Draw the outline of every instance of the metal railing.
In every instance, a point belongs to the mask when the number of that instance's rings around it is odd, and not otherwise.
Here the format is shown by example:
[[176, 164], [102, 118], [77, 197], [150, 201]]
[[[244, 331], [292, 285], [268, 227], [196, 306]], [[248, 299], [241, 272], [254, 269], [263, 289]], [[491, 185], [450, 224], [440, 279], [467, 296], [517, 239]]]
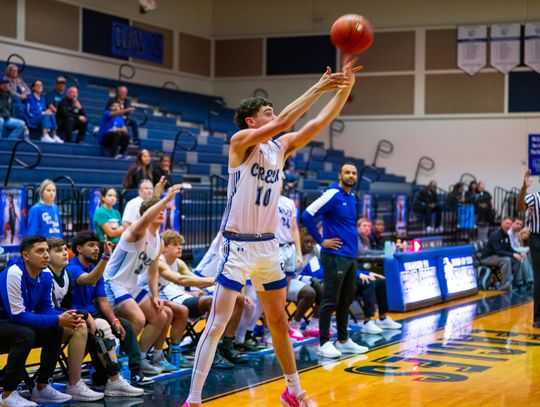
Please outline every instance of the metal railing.
[[[304, 170], [306, 175], [307, 175], [309, 170], [310, 164], [312, 160], [319, 161], [325, 161], [327, 158], [329, 153], [328, 150], [323, 147], [314, 145], [309, 146], [309, 152], [308, 156]], [[316, 151], [322, 151], [322, 155], [315, 154], [313, 153]]]
[[[197, 138], [191, 131], [185, 129], [181, 129], [176, 133], [173, 149], [171, 155], [171, 161], [173, 164], [171, 167], [171, 176], [174, 172], [174, 160], [176, 153], [178, 147], [187, 152], [192, 151], [196, 149], [198, 145]], [[189, 140], [189, 144], [185, 145], [180, 137], [185, 136]], [[179, 141], [182, 141], [180, 144]]]
[[[124, 79], [131, 79], [135, 76], [136, 72], [136, 70], [134, 66], [128, 63], [124, 63], [119, 66], [118, 75], [119, 79], [117, 80], [121, 81]], [[130, 73], [126, 73], [127, 70]]]
[[332, 151], [334, 148], [334, 138], [335, 136], [340, 134], [344, 132], [345, 127], [345, 123], [344, 121], [339, 119], [336, 119], [331, 122], [329, 130], [329, 146]]
[[378, 142], [372, 165], [374, 167], [376, 167], [377, 162], [377, 158], [378, 160], [380, 154], [387, 155], [393, 154], [394, 146], [390, 141], [383, 139]]
[[[26, 63], [24, 58], [20, 55], [16, 53], [11, 53], [8, 57], [6, 61], [6, 65], [8, 65], [12, 63], [18, 65], [18, 72], [21, 73], [25, 70], [26, 66]], [[11, 61], [16, 58], [17, 58], [21, 61], [18, 63]]]
[[417, 181], [419, 175], [421, 170], [428, 172], [432, 171], [434, 169], [435, 165], [435, 164], [434, 160], [429, 157], [425, 156], [421, 156], [419, 160], [416, 169], [414, 178], [412, 184], [414, 186], [416, 185]]
[[[35, 144], [28, 139], [23, 139], [16, 142], [12, 150], [10, 159], [7, 171], [4, 180], [4, 187], [8, 186], [10, 176], [13, 165], [13, 163], [16, 163], [27, 169], [33, 169], [37, 167], [40, 163], [42, 158], [42, 153], [40, 148]], [[20, 146], [25, 144], [30, 146], [37, 154], [36, 162], [32, 164], [28, 164], [18, 158], [16, 158], [16, 154], [19, 147]]]

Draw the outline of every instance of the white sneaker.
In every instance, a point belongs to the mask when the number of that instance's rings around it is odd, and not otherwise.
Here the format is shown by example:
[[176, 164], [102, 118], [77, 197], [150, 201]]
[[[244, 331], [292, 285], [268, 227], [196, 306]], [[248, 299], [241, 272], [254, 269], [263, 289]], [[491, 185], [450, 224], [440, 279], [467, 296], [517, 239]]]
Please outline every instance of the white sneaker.
[[108, 379], [105, 389], [105, 395], [108, 396], [126, 397], [135, 396], [139, 396], [144, 394], [144, 390], [140, 388], [132, 387], [120, 374], [115, 382], [110, 380], [112, 379]]
[[48, 143], [55, 143], [55, 140], [51, 137], [48, 135], [43, 135], [41, 138], [41, 142]]
[[54, 142], [62, 144], [64, 143], [64, 140], [57, 135], [53, 135], [52, 138], [54, 141]]
[[53, 388], [51, 384], [47, 384], [42, 390], [38, 390], [37, 384], [33, 387], [31, 398], [34, 402], [41, 403], [63, 403], [68, 401], [73, 398], [69, 395], [61, 392]]
[[379, 334], [383, 332], [383, 329], [376, 324], [375, 321], [371, 320], [366, 323], [364, 323], [361, 329], [362, 334], [363, 333], [370, 334]]
[[387, 316], [383, 321], [379, 319], [375, 322], [378, 327], [384, 330], [397, 330], [402, 328], [402, 324], [395, 322], [391, 317]]
[[144, 359], [141, 362], [141, 370], [144, 375], [153, 376], [157, 375], [161, 373], [162, 373], [162, 369], [152, 364], [148, 361], [148, 360]]
[[104, 394], [95, 391], [89, 388], [83, 380], [79, 380], [79, 382], [72, 386], [68, 385], [66, 387], [65, 393], [71, 396], [73, 400], [78, 401], [96, 401], [102, 399], [104, 396]]
[[16, 391], [12, 391], [8, 397], [4, 399], [3, 396], [0, 396], [0, 406], [13, 407], [36, 407], [38, 403], [31, 401], [24, 398]]
[[339, 351], [330, 340], [323, 345], [318, 347], [317, 352], [318, 355], [325, 358], [337, 358], [342, 356], [342, 352]]
[[338, 341], [335, 344], [336, 349], [342, 353], [345, 354], [361, 354], [367, 352], [370, 348], [359, 345], [354, 342], [349, 338], [348, 338], [346, 342], [342, 343]]

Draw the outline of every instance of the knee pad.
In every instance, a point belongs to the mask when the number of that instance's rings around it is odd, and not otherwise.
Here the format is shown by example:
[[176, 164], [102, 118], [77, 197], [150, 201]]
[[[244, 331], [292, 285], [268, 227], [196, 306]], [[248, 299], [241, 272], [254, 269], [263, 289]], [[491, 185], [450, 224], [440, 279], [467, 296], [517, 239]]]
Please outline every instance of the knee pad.
[[98, 333], [95, 337], [98, 352], [104, 354], [108, 354], [108, 351], [115, 348], [116, 344], [115, 337], [109, 324], [107, 321], [97, 318], [95, 322]]

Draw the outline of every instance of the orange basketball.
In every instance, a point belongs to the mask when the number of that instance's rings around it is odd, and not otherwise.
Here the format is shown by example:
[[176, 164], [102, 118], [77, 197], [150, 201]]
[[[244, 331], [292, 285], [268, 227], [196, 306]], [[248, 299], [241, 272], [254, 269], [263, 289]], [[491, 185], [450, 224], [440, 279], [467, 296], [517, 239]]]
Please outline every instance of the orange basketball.
[[366, 51], [371, 45], [373, 43], [374, 37], [373, 29], [369, 20], [362, 16], [354, 14], [348, 14], [340, 17], [334, 22], [330, 30], [331, 42], [344, 53], [351, 54], [360, 54]]

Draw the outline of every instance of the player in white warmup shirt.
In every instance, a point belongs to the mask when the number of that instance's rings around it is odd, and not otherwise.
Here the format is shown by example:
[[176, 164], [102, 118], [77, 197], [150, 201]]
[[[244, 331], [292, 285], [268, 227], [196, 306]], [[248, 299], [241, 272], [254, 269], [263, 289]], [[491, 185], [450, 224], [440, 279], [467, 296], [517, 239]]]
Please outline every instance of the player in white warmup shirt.
[[[353, 59], [344, 64], [343, 72], [331, 74], [329, 67], [319, 81], [276, 116], [269, 100], [262, 98], [252, 98], [242, 102], [237, 108], [235, 119], [240, 129], [231, 139], [229, 159], [228, 203], [224, 214], [221, 228], [223, 236], [215, 297], [207, 324], [198, 344], [194, 364], [190, 393], [184, 406], [197, 407], [202, 404], [201, 393], [219, 340], [232, 313], [237, 295], [244, 287], [246, 280], [250, 279], [262, 303], [267, 323], [271, 333], [275, 354], [284, 372], [287, 387], [279, 399], [284, 406], [307, 406], [311, 405], [300, 385], [296, 364], [288, 332], [288, 324], [285, 309], [287, 281], [281, 266], [278, 241], [274, 236], [278, 222], [277, 202], [281, 193], [283, 163], [288, 156], [308, 143], [339, 114], [347, 99], [355, 82], [354, 73], [360, 68], [353, 68]], [[273, 141], [274, 137], [290, 128], [323, 94], [336, 91], [333, 97], [315, 118], [311, 120], [298, 131], [285, 134]]]
[[[160, 226], [163, 221], [164, 210], [169, 201], [173, 199], [181, 189], [181, 184], [170, 187], [165, 198], [161, 199], [153, 198], [143, 201], [140, 208], [141, 218], [133, 222], [123, 234], [105, 269], [104, 276], [106, 293], [117, 314], [129, 320], [137, 333], [142, 332], [139, 339], [143, 374], [155, 374], [160, 373], [161, 369], [157, 369], [145, 360], [146, 353], [159, 338], [166, 334], [166, 330], [172, 319], [172, 314], [166, 312], [163, 308], [163, 301], [159, 298], [157, 285], [159, 257], [161, 250], [161, 239], [159, 233]], [[146, 270], [148, 274], [149, 293], [137, 284], [138, 276]]]

